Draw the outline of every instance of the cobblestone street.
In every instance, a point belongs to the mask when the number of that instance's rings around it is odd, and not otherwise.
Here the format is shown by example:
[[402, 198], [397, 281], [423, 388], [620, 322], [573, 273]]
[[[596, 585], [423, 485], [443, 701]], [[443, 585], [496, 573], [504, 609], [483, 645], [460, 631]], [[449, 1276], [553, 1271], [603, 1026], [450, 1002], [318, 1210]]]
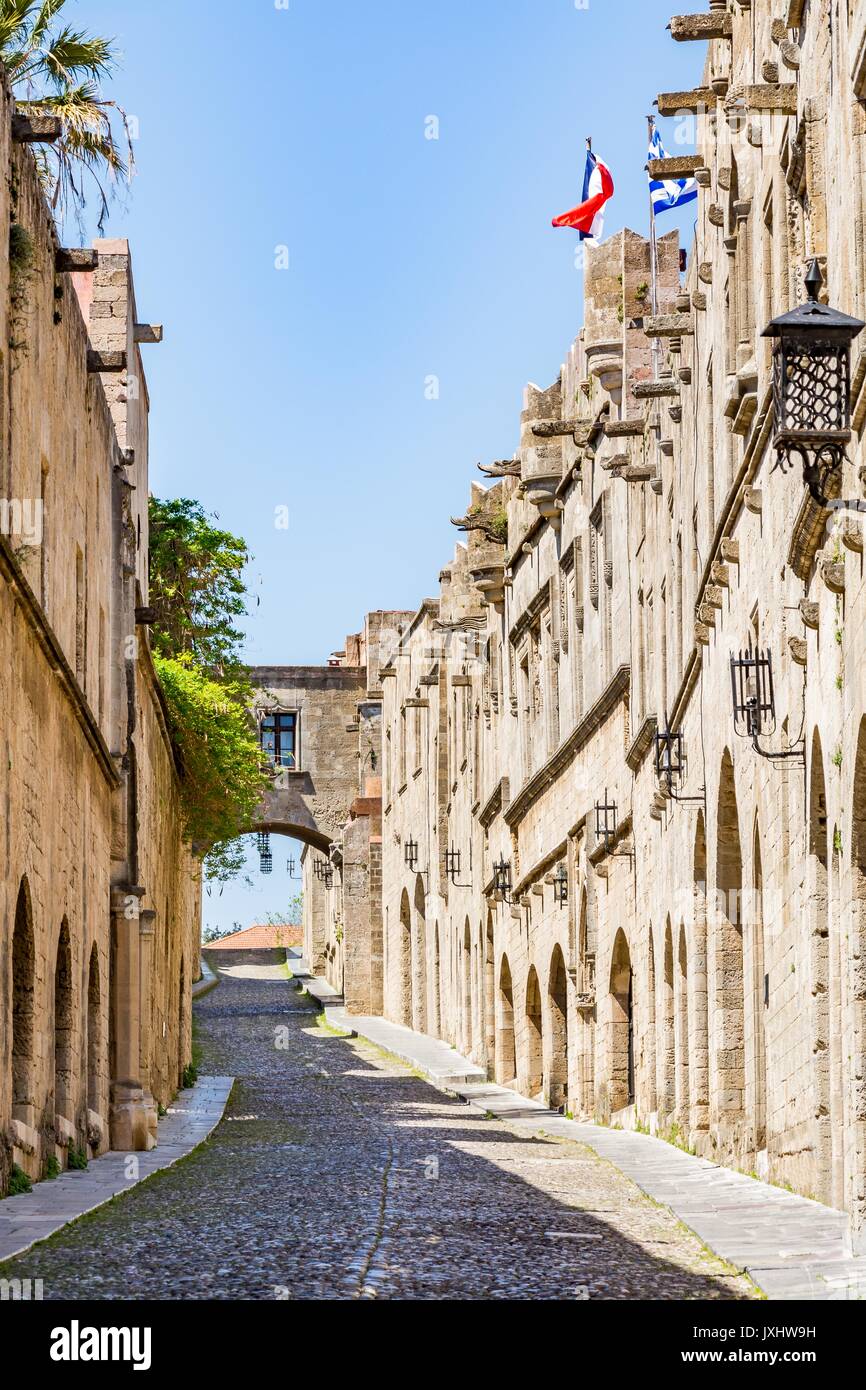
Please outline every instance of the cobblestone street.
[[185, 1160], [2, 1268], [3, 1276], [43, 1279], [45, 1299], [244, 1299], [307, 1298], [530, 1299], [737, 1299], [757, 1296], [750, 1282], [729, 1270], [668, 1212], [648, 1199], [614, 1167], [576, 1143], [544, 1137], [528, 1139], [442, 1095], [400, 1063], [369, 1045], [322, 1028], [312, 1002], [285, 979], [285, 970], [259, 956], [220, 965], [221, 984], [196, 1005], [203, 1071], [237, 1077], [225, 1117], [210, 1141]]

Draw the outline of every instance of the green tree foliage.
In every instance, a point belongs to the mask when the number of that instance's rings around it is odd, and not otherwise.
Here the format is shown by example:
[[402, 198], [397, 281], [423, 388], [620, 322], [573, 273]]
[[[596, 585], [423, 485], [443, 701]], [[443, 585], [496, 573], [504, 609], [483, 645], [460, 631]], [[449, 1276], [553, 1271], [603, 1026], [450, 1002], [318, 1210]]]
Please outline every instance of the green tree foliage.
[[155, 649], [162, 655], [175, 656], [188, 653], [197, 665], [221, 681], [246, 677], [239, 657], [244, 636], [236, 625], [247, 609], [244, 569], [250, 559], [246, 542], [213, 524], [217, 518], [208, 516], [198, 502], [188, 499], [163, 500], [151, 497], [149, 505], [150, 547], [150, 574], [149, 601], [158, 614], [153, 636]]
[[[60, 17], [68, 0], [0, 0], [0, 60], [5, 68], [18, 108], [26, 114], [58, 116], [62, 124], [61, 138], [52, 145], [36, 147], [34, 152], [42, 180], [52, 205], [64, 216], [69, 210], [82, 217], [88, 185], [97, 189], [100, 205], [98, 224], [101, 233], [109, 207], [110, 183], [129, 178], [134, 162], [127, 116], [118, 104], [102, 96], [99, 83], [117, 67], [113, 41], [73, 27]], [[119, 121], [125, 130], [125, 142], [116, 138], [115, 124]]]
[[288, 909], [269, 913], [264, 918], [264, 924], [277, 926], [284, 925], [297, 925], [302, 921], [303, 913], [303, 896], [301, 892], [290, 899]]
[[154, 661], [169, 711], [173, 734], [182, 760], [185, 833], [195, 846], [206, 850], [242, 832], [251, 822], [264, 788], [259, 742], [246, 705], [227, 695], [226, 687], [208, 677], [187, 653], [175, 659], [154, 653]]
[[253, 693], [247, 670], [239, 658], [244, 634], [237, 625], [247, 609], [244, 570], [250, 556], [244, 541], [214, 524], [199, 503], [189, 499], [167, 500], [150, 498], [149, 599], [157, 614], [153, 629], [154, 662], [166, 700], [172, 733], [183, 765], [182, 793], [186, 835], [204, 858], [204, 873], [210, 881], [225, 882], [244, 872], [244, 849], [237, 837], [249, 828], [268, 781], [251, 710]]

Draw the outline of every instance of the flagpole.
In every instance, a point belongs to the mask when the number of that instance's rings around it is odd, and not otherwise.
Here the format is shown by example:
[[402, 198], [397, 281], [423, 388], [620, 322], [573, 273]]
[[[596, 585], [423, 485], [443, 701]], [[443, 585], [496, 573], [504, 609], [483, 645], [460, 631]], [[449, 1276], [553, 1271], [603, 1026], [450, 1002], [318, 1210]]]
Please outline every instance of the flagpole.
[[[650, 215], [651, 292], [652, 313], [655, 317], [658, 313], [658, 255], [655, 214], [652, 193], [652, 189], [649, 189]], [[660, 342], [658, 338], [653, 338], [652, 343], [653, 375], [657, 381], [659, 377], [659, 355]], [[647, 118], [648, 132], [648, 150], [651, 149], [655, 125], [655, 118], [650, 114]]]

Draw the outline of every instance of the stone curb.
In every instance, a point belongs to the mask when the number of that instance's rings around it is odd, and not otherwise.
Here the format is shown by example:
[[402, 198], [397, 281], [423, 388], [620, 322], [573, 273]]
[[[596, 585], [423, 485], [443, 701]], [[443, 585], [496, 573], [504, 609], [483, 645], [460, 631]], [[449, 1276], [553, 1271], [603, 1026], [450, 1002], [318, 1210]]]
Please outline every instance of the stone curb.
[[201, 978], [192, 985], [191, 996], [193, 1000], [201, 998], [220, 983], [219, 977], [211, 968], [202, 951], [201, 960]]
[[[95, 1210], [187, 1157], [207, 1140], [223, 1116], [234, 1082], [233, 1077], [201, 1077], [193, 1088], [179, 1092], [166, 1117], [159, 1123], [157, 1148], [133, 1155], [113, 1150], [91, 1161], [86, 1170], [65, 1172], [56, 1179], [35, 1184], [31, 1193], [6, 1198], [0, 1201], [0, 1263], [10, 1260], [50, 1237], [66, 1225]], [[131, 1156], [138, 1160], [138, 1177], [131, 1181], [124, 1170]]]

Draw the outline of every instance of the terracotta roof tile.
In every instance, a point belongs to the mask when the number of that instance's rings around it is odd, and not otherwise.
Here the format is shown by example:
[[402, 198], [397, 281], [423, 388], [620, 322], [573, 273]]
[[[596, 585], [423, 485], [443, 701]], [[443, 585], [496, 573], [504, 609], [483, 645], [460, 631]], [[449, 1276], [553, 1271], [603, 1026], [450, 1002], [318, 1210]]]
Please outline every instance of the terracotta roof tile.
[[302, 941], [302, 924], [286, 924], [280, 925], [256, 924], [245, 929], [209, 943], [204, 944], [203, 950], [256, 950], [277, 948], [279, 946], [299, 946]]

